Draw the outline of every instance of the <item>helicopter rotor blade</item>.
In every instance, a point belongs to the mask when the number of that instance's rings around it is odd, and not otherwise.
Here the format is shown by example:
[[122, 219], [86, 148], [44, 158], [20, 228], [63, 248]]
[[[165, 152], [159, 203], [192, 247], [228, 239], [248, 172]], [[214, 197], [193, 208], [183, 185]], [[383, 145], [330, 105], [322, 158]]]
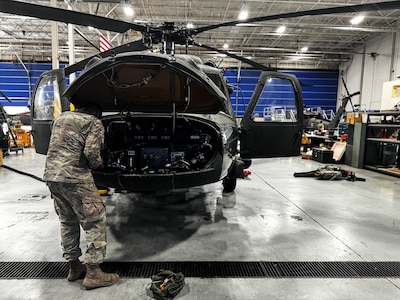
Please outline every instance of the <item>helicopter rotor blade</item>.
[[278, 69], [269, 67], [255, 62], [251, 60], [241, 56], [232, 53], [224, 50], [222, 50], [206, 45], [193, 41], [192, 40], [192, 44], [195, 46], [220, 53], [240, 61], [246, 63], [255, 68], [260, 70], [269, 71], [275, 71]]
[[203, 32], [210, 30], [219, 28], [224, 27], [234, 26], [240, 24], [252, 23], [275, 20], [307, 16], [325, 15], [330, 14], [349, 13], [356, 12], [356, 13], [372, 11], [389, 10], [396, 9], [400, 9], [400, 1], [387, 1], [385, 2], [372, 3], [344, 6], [327, 8], [294, 12], [260, 17], [251, 18], [246, 20], [239, 20], [216, 24], [208, 26], [200, 27], [196, 29], [192, 29], [192, 34], [196, 35]]
[[[267, 71], [278, 71], [278, 69], [276, 68], [269, 67], [255, 62], [242, 56], [239, 56], [230, 52], [223, 50], [222, 50], [209, 46], [193, 41], [192, 40], [192, 45], [223, 54], [240, 61], [248, 64], [258, 70]], [[302, 87], [311, 87], [312, 85], [306, 83], [300, 80], [299, 80]]]
[[100, 48], [93, 43], [81, 32], [76, 28], [74, 28], [74, 32], [75, 32], [80, 36], [81, 36], [83, 40], [84, 40], [93, 47], [97, 50], [100, 51]]
[[131, 29], [141, 32], [145, 32], [149, 29], [144, 26], [136, 24], [99, 16], [89, 14], [75, 11], [29, 3], [10, 0], [0, 0], [0, 12], [26, 16], [31, 17], [48, 20], [63, 22], [77, 25], [88, 26], [109, 31], [123, 33]]

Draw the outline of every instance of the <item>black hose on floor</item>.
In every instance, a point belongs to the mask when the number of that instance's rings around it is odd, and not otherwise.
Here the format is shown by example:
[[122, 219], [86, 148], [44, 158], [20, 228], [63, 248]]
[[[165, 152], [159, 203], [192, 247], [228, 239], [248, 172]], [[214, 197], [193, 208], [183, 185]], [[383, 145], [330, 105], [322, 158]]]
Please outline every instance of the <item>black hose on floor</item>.
[[41, 178], [32, 174], [27, 173], [13, 168], [5, 165], [0, 166], [4, 168], [5, 168], [20, 174], [25, 175], [40, 181], [42, 182], [46, 182]]

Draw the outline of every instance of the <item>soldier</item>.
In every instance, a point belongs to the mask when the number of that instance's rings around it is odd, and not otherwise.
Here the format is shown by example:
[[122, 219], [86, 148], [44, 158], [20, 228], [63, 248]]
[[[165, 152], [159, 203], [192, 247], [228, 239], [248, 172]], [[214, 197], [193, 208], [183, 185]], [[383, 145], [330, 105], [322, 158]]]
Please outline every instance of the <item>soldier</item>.
[[[86, 272], [83, 284], [87, 289], [109, 286], [117, 282], [120, 277], [116, 274], [103, 273], [100, 267], [106, 254], [106, 216], [105, 207], [96, 187], [90, 169], [102, 168], [103, 162], [100, 153], [104, 138], [104, 128], [100, 120], [102, 112], [100, 107], [95, 104], [91, 104], [76, 111], [63, 113], [55, 119], [52, 128], [52, 133], [46, 160], [44, 178], [51, 192], [56, 212], [59, 217], [61, 229], [61, 237], [63, 252], [63, 257], [69, 261], [70, 268], [67, 280], [72, 281], [77, 280]], [[82, 254], [80, 247], [80, 225], [85, 230], [87, 247], [84, 258], [85, 265], [78, 259]]]

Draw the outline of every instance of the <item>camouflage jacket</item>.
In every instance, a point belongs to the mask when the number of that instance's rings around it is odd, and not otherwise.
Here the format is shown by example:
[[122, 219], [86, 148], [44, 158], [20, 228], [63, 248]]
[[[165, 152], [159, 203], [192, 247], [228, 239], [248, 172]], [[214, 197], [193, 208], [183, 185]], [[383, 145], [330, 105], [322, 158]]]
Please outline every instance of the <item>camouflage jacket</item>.
[[86, 113], [76, 112], [64, 112], [53, 121], [52, 132], [46, 160], [44, 175], [44, 181], [76, 183], [85, 183], [94, 182], [91, 170], [100, 167], [102, 162], [100, 152], [104, 139], [104, 128], [101, 121], [95, 117]]

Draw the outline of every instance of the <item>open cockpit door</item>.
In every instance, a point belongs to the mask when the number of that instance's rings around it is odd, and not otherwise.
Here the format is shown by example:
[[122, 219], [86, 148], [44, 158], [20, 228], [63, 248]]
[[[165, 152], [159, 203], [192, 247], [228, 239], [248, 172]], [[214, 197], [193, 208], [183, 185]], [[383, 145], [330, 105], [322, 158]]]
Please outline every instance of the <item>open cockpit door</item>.
[[303, 102], [300, 83], [296, 77], [292, 75], [273, 72], [263, 72], [261, 75], [241, 122], [240, 151], [241, 157], [245, 159], [254, 158], [260, 158], [284, 156], [292, 156], [299, 155], [303, 125]]
[[35, 148], [37, 153], [43, 154], [47, 153], [51, 132], [51, 124], [55, 117], [57, 117], [62, 111], [69, 110], [69, 105], [67, 100], [61, 97], [66, 88], [66, 83], [63, 69], [58, 69], [45, 72], [40, 76], [37, 82], [32, 96], [31, 103], [32, 134], [34, 141]]

